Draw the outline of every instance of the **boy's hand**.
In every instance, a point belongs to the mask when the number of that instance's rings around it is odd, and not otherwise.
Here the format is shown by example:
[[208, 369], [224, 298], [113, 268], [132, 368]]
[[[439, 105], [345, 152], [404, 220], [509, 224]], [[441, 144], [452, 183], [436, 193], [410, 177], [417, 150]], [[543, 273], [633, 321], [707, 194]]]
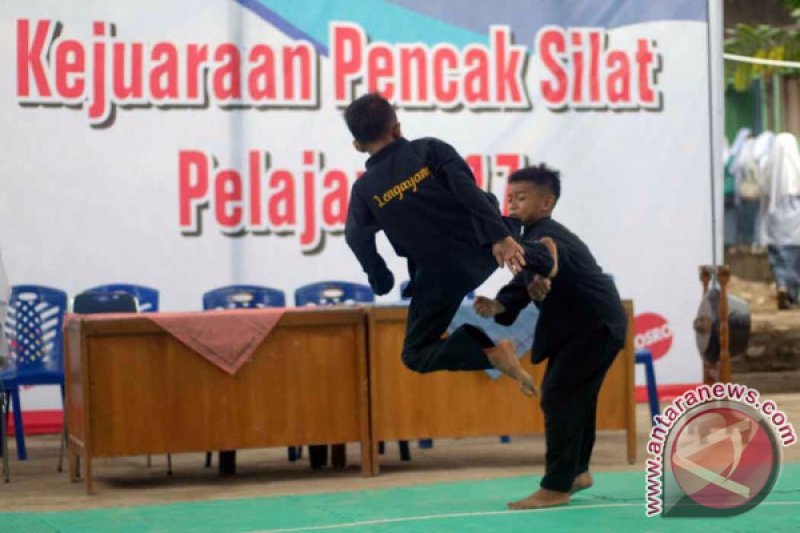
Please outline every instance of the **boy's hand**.
[[489, 318], [502, 313], [505, 311], [504, 306], [496, 300], [481, 296], [477, 296], [473, 304], [474, 309], [481, 317]]
[[[547, 249], [554, 261], [554, 265], [547, 277], [550, 279], [554, 278], [558, 272], [558, 254], [557, 247], [555, 241], [551, 238], [546, 236], [539, 239], [539, 242], [543, 244]], [[549, 285], [547, 290], [549, 291]], [[534, 282], [536, 281], [534, 278]]]
[[394, 277], [391, 271], [388, 268], [384, 267], [379, 269], [370, 275], [368, 275], [368, 283], [375, 294], [381, 296], [390, 292], [394, 284]]
[[521, 271], [525, 264], [524, 254], [524, 250], [521, 245], [514, 240], [510, 235], [501, 240], [494, 243], [492, 247], [492, 252], [500, 268], [507, 266], [512, 273], [516, 274]]
[[535, 301], [540, 301], [544, 299], [549, 292], [551, 287], [551, 283], [550, 279], [536, 274], [533, 280], [527, 287], [527, 291], [530, 298]]

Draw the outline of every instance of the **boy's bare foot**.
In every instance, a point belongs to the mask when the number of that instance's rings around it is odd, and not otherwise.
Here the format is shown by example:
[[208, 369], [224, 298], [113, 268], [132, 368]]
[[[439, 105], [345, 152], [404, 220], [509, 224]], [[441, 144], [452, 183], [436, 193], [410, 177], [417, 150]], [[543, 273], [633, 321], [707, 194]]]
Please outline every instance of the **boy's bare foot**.
[[570, 493], [571, 494], [590, 488], [593, 484], [593, 477], [588, 470], [580, 474], [576, 477], [573, 483]]
[[486, 354], [493, 366], [517, 382], [521, 391], [526, 395], [531, 397], [539, 394], [532, 377], [522, 368], [514, 351], [514, 347], [512, 342], [508, 340], [504, 340], [499, 342], [493, 347], [486, 349]]
[[569, 493], [549, 490], [550, 489], [541, 488], [522, 500], [508, 503], [508, 507], [513, 510], [536, 509], [565, 505], [569, 503]]

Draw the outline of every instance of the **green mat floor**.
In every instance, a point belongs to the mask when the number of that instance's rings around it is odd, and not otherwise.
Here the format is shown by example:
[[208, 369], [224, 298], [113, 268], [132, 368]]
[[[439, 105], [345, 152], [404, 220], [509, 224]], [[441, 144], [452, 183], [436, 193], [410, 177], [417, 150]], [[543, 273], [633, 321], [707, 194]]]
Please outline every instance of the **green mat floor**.
[[800, 462], [784, 465], [779, 481], [769, 497], [758, 507], [742, 515], [721, 519], [679, 519], [647, 518], [644, 513], [644, 474], [640, 472], [597, 473], [595, 487], [574, 496], [569, 506], [537, 511], [506, 512], [506, 501], [527, 495], [538, 484], [539, 476], [530, 476], [324, 494], [196, 502], [90, 510], [33, 513], [0, 513], [0, 532], [160, 532], [165, 531], [198, 532], [325, 531], [361, 532], [544, 531], [548, 533], [562, 531], [624, 532], [633, 531], [695, 531], [712, 532], [767, 531], [771, 533], [800, 531]]

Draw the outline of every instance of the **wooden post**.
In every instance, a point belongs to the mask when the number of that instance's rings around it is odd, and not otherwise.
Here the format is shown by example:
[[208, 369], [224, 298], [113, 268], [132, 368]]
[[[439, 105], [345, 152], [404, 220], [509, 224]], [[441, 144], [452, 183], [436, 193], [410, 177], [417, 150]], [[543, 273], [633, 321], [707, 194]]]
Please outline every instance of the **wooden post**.
[[[713, 271], [713, 267], [706, 265], [699, 266], [699, 275], [703, 288], [703, 298], [708, 293]], [[703, 361], [703, 380], [705, 385], [711, 385], [717, 381], [717, 376], [718, 366]]]
[[629, 464], [636, 463], [637, 439], [636, 422], [635, 377], [635, 367], [634, 326], [634, 309], [632, 300], [623, 300], [623, 304], [627, 319], [627, 326], [625, 342], [623, 353], [626, 359], [625, 383], [626, 401], [627, 408], [626, 415], [627, 459]]
[[731, 382], [731, 365], [729, 347], [729, 329], [728, 308], [727, 285], [730, 279], [730, 268], [726, 265], [720, 265], [717, 270], [717, 278], [720, 284], [719, 317], [720, 322], [719, 333], [720, 337], [719, 342], [720, 348], [719, 371], [719, 382]]

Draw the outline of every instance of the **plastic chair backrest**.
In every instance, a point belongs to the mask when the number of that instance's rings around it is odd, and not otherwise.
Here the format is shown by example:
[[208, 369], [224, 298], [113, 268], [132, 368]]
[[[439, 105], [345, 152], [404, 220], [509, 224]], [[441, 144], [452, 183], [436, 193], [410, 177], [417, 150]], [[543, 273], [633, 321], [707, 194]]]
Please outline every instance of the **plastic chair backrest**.
[[92, 290], [92, 291], [81, 293], [74, 298], [73, 305], [73, 312], [82, 314], [101, 313], [134, 313], [138, 312], [138, 306], [136, 298], [132, 295], [126, 292], [118, 291], [112, 291], [104, 292]]
[[138, 312], [157, 312], [159, 309], [159, 290], [145, 286], [131, 284], [115, 283], [93, 287], [83, 292], [121, 292], [129, 294], [135, 297], [138, 304]]
[[65, 292], [51, 287], [32, 285], [13, 285], [5, 327], [12, 364], [15, 366], [18, 378], [23, 382], [26, 375], [32, 376], [42, 372], [63, 372], [63, 321], [67, 306], [67, 296]]
[[339, 281], [324, 281], [310, 284], [298, 288], [295, 292], [295, 306], [316, 305], [325, 305], [346, 304], [359, 302], [363, 303], [374, 302], [375, 298], [374, 294], [369, 286], [349, 282]]
[[203, 294], [203, 310], [218, 309], [239, 309], [273, 307], [285, 307], [285, 294], [280, 290], [264, 286], [252, 285], [231, 285], [211, 290]]

